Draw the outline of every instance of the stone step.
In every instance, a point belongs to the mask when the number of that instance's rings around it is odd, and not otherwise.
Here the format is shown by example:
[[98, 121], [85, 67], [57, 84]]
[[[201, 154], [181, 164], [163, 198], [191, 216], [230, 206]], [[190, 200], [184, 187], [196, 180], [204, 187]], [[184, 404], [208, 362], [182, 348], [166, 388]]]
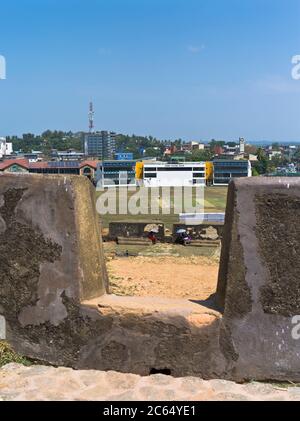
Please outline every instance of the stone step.
[[210, 315], [220, 319], [223, 316], [218, 311], [213, 309], [210, 307], [206, 307], [203, 302], [198, 302], [185, 299], [170, 298], [150, 296], [119, 296], [111, 294], [107, 294], [90, 300], [83, 301], [82, 304], [89, 307], [96, 308], [101, 311], [103, 309], [109, 309], [118, 312], [121, 310], [126, 311], [132, 311], [144, 313], [168, 313], [173, 314], [175, 313], [182, 316], [186, 316], [190, 314], [205, 315]]

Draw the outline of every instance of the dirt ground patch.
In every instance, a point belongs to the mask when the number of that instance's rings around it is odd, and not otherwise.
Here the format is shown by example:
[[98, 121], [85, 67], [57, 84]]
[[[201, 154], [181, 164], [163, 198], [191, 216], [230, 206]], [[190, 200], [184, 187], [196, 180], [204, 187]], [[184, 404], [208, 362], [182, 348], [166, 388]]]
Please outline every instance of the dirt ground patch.
[[216, 291], [218, 271], [218, 259], [213, 259], [201, 256], [185, 257], [151, 257], [137, 256], [139, 257], [119, 258], [112, 259], [108, 263], [108, 268], [110, 279], [111, 293], [118, 295], [153, 296], [159, 296], [173, 298], [187, 298], [199, 300], [205, 300]]

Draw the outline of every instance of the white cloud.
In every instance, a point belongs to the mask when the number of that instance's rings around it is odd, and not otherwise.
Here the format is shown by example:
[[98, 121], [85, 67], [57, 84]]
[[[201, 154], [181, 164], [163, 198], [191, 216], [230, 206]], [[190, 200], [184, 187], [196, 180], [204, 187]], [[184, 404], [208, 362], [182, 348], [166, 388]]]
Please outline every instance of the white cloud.
[[189, 53], [195, 54], [199, 53], [205, 49], [205, 45], [201, 44], [203, 45], [188, 45], [187, 49]]
[[300, 92], [300, 84], [295, 83], [292, 79], [285, 78], [281, 76], [277, 75], [269, 75], [264, 79], [254, 82], [254, 87], [258, 89], [267, 93], [274, 93], [281, 94], [292, 93], [296, 93]]
[[111, 53], [111, 50], [104, 47], [100, 47], [99, 49], [98, 47], [98, 54], [101, 55], [106, 55]]

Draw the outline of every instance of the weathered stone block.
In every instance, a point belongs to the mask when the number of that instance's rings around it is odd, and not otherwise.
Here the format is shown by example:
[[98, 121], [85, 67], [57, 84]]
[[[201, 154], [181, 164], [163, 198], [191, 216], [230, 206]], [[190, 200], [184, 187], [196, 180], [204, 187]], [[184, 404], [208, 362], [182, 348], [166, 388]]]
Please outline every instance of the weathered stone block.
[[300, 179], [264, 178], [236, 180], [230, 183], [218, 286], [217, 299], [223, 314], [213, 309], [213, 300], [203, 303], [148, 297], [116, 297], [107, 294], [107, 279], [92, 186], [87, 179], [74, 176], [5, 175], [0, 175], [0, 311], [1, 333], [21, 354], [54, 364], [87, 369], [114, 370], [145, 375], [159, 371], [169, 372], [175, 376], [195, 375], [204, 378], [223, 378], [236, 380], [265, 379], [300, 381], [300, 317], [295, 319], [300, 312], [300, 225]]
[[97, 218], [95, 214], [95, 202], [90, 182], [85, 178], [67, 176], [2, 175], [0, 181], [0, 313], [6, 320], [6, 338], [16, 351], [26, 356], [54, 364], [82, 368], [124, 371], [148, 375], [152, 369], [167, 369], [175, 376], [187, 374], [210, 377], [223, 372], [224, 360], [218, 349], [218, 341], [220, 314], [194, 303], [190, 303], [185, 300], [169, 300], [114, 297], [106, 294], [106, 273]]
[[300, 314], [300, 223], [300, 178], [263, 178], [237, 179], [230, 183], [227, 207], [217, 295], [218, 304], [224, 308], [223, 319], [223, 330], [221, 334], [221, 347], [228, 361], [227, 371], [230, 377], [236, 378], [300, 380], [300, 341], [295, 339], [293, 317]]
[[66, 302], [79, 304], [81, 300], [101, 295], [106, 292], [107, 278], [99, 231], [96, 219], [92, 185], [85, 177], [67, 176], [11, 175], [5, 174], [0, 176], [0, 312], [6, 320], [8, 338], [20, 348], [21, 344], [17, 338], [32, 325], [32, 334], [36, 328], [36, 336], [44, 324], [57, 326], [69, 316]]

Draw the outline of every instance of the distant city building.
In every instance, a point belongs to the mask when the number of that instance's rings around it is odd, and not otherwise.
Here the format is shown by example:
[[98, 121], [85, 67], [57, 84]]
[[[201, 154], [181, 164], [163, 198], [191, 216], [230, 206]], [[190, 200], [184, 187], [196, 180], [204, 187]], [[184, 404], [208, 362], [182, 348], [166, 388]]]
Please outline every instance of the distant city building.
[[24, 152], [23, 157], [29, 161], [29, 163], [35, 163], [41, 160], [41, 158], [39, 154], [37, 153], [33, 153], [34, 152], [30, 153], [25, 153]]
[[167, 156], [168, 156], [172, 155], [178, 151], [178, 150], [175, 144], [171, 144], [171, 145], [166, 146], [164, 151], [164, 155]]
[[244, 154], [245, 152], [245, 140], [244, 138], [240, 138], [239, 141], [239, 152], [240, 154]]
[[284, 156], [288, 159], [290, 160], [294, 158], [294, 156], [297, 152], [300, 149], [293, 145], [288, 145], [290, 146], [284, 147], [282, 148]]
[[293, 163], [289, 164], [285, 165], [287, 166], [281, 167], [276, 168], [276, 173], [279, 174], [295, 174], [297, 173], [297, 169], [295, 164]]
[[224, 152], [224, 150], [222, 146], [218, 145], [216, 145], [215, 147], [214, 145], [213, 151], [215, 155], [222, 155]]
[[0, 157], [1, 159], [4, 157], [11, 155], [13, 151], [12, 143], [7, 142], [5, 138], [1, 137], [0, 140]]
[[113, 160], [116, 152], [116, 133], [112, 132], [104, 131], [100, 131], [102, 132], [98, 132], [85, 134], [84, 141], [84, 150], [85, 156], [92, 157], [96, 157], [100, 159], [108, 159]]
[[36, 151], [32, 150], [31, 152], [25, 153], [24, 153], [20, 150], [21, 151], [16, 151], [14, 154], [6, 156], [5, 158], [6, 162], [8, 160], [20, 160], [22, 159], [26, 161], [26, 160], [30, 163], [32, 163], [39, 162], [43, 160], [43, 153], [40, 151]]
[[59, 174], [82, 175], [89, 177], [87, 178], [94, 179], [95, 177], [95, 173], [97, 166], [98, 161], [82, 161], [84, 162], [76, 161], [51, 161], [49, 162], [40, 162], [33, 164], [29, 164], [28, 170], [30, 173], [49, 174]]
[[67, 151], [58, 151], [54, 149], [54, 150], [51, 151], [51, 158], [52, 160], [63, 161], [75, 161], [84, 159], [85, 155], [84, 153], [75, 151], [74, 149], [71, 149]]
[[128, 160], [133, 160], [133, 153], [125, 152], [117, 152], [115, 155], [115, 159], [119, 161]]
[[281, 167], [277, 167], [275, 172], [270, 174], [267, 174], [267, 176], [279, 176], [296, 177], [300, 177], [300, 168], [298, 168], [296, 164], [292, 163], [286, 165]]
[[267, 153], [268, 159], [270, 160], [274, 158], [281, 158], [282, 156], [282, 152], [280, 150], [278, 151], [269, 150]]
[[191, 144], [191, 150], [204, 150], [205, 148], [205, 144], [197, 142], [198, 141], [192, 141]]
[[248, 177], [252, 177], [252, 169], [251, 164], [249, 160], [231, 160], [215, 159], [213, 162], [214, 169], [213, 180], [213, 185], [228, 185], [229, 181], [233, 178]]
[[220, 159], [233, 159], [235, 160], [246, 159], [248, 154], [246, 154], [246, 143], [244, 138], [239, 138], [239, 143], [233, 142], [227, 142], [229, 143], [222, 145], [224, 146], [216, 145], [214, 148], [214, 154]]
[[98, 163], [97, 167], [96, 176], [96, 180], [97, 184], [103, 187], [126, 186], [131, 185], [135, 185], [136, 175], [136, 161], [115, 161], [106, 161]]
[[184, 143], [183, 143], [181, 147], [181, 151], [187, 152], [191, 152], [195, 150], [204, 150], [205, 146], [203, 143], [200, 143], [196, 141], [192, 141]]
[[91, 179], [94, 179], [98, 161], [86, 161], [82, 162], [76, 161], [62, 161], [40, 162], [31, 162], [27, 159], [21, 158], [23, 159], [14, 159], [6, 160], [0, 163], [0, 172], [17, 173], [26, 173], [49, 174], [59, 174], [63, 175], [67, 174], [74, 175], [84, 175]]
[[257, 155], [249, 153], [250, 154], [245, 154], [244, 156], [246, 160], [247, 158], [250, 162], [254, 162], [258, 161], [258, 159]]
[[206, 164], [203, 162], [192, 162], [176, 164], [161, 162], [157, 162], [155, 163], [144, 163], [144, 186], [149, 187], [160, 187], [191, 186], [204, 185], [206, 178]]
[[9, 173], [25, 173], [29, 172], [29, 161], [25, 159], [9, 159], [2, 162], [0, 162], [0, 172]]

